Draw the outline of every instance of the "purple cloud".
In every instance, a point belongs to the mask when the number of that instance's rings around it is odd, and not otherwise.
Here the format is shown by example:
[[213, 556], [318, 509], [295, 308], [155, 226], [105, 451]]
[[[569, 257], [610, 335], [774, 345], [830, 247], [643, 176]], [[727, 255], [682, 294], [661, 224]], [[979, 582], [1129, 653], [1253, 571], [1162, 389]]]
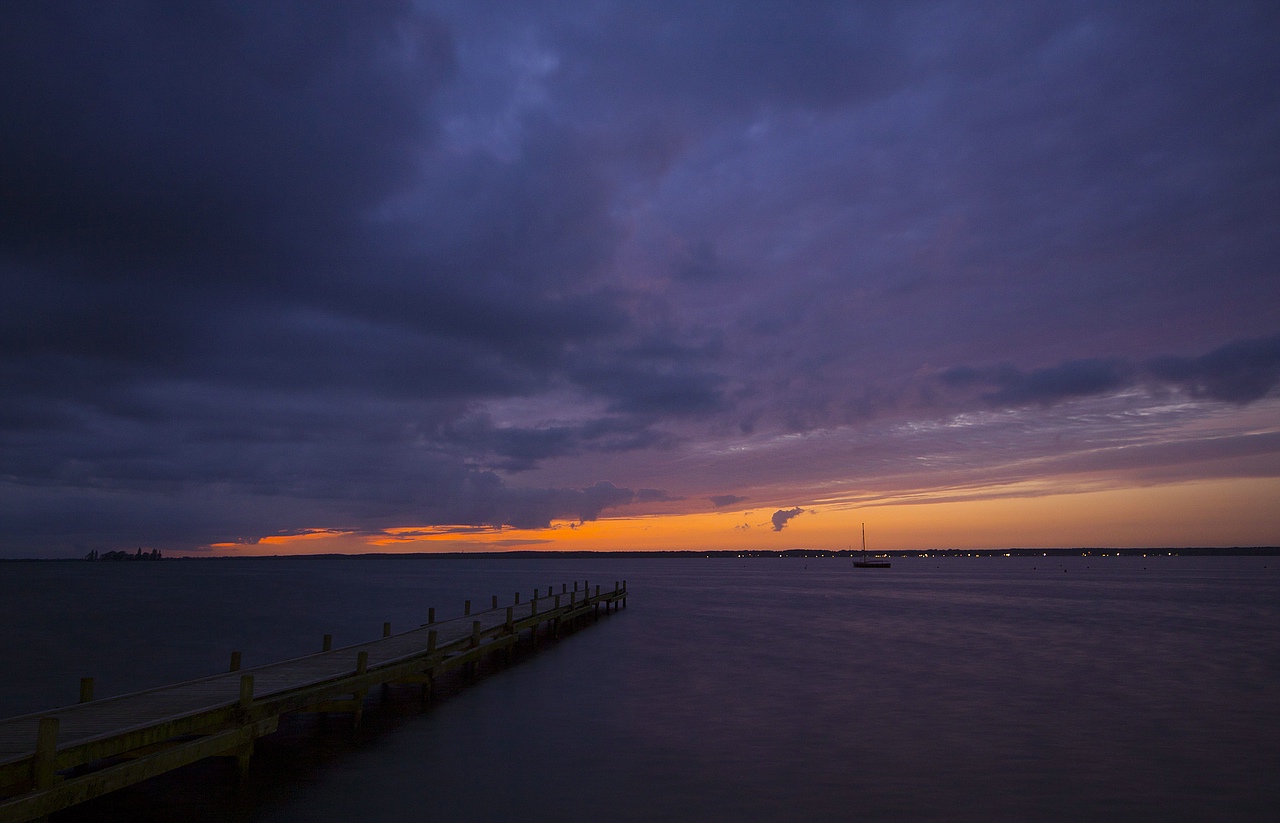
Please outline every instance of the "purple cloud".
[[790, 509], [775, 511], [771, 518], [772, 525], [774, 531], [782, 531], [791, 519], [805, 512], [805, 510], [799, 507], [795, 507]]

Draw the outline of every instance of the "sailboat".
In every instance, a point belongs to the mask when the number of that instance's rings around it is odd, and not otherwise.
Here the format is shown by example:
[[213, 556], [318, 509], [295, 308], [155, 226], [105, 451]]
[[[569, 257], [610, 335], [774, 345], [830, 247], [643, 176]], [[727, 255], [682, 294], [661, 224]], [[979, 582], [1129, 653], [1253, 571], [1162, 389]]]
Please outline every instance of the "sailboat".
[[865, 527], [865, 522], [862, 525], [862, 553], [860, 559], [854, 560], [853, 565], [856, 568], [890, 568], [890, 561], [886, 559], [867, 559], [866, 552]]

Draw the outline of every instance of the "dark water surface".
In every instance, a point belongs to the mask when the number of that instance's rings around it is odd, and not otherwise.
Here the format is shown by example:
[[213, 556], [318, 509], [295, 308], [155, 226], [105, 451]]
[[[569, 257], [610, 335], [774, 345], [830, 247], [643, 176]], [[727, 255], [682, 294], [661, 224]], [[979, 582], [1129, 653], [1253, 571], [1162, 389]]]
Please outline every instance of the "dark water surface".
[[251, 785], [237, 796], [228, 786], [225, 762], [212, 760], [54, 820], [451, 821], [558, 821], [580, 817], [630, 821], [1058, 820], [1273, 821], [1280, 811], [1280, 558], [1092, 558], [895, 559], [891, 570], [853, 570], [848, 559], [457, 559], [303, 558], [121, 564], [0, 563], [0, 716], [75, 702], [80, 675], [94, 675], [101, 697], [225, 670], [230, 650], [243, 650], [246, 667], [315, 650], [326, 631], [341, 645], [377, 637], [384, 619], [401, 629], [420, 625], [432, 605], [441, 617], [459, 615], [464, 598], [479, 602], [583, 578], [606, 585], [625, 577], [632, 589], [628, 608], [444, 698], [420, 716], [392, 696], [381, 722], [372, 696], [370, 725], [358, 744], [336, 744], [342, 720], [297, 722], [256, 760]]

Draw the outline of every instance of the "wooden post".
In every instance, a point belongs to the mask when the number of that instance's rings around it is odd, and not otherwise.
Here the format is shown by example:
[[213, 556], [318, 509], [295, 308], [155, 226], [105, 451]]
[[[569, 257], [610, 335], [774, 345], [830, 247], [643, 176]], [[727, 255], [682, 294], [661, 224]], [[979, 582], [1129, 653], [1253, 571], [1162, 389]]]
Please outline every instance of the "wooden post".
[[324, 634], [322, 641], [322, 651], [326, 652], [331, 651], [332, 647], [332, 634]]
[[241, 651], [233, 651], [231, 654], [228, 672], [234, 672], [240, 670], [241, 666]]
[[433, 696], [433, 685], [434, 679], [430, 669], [426, 673], [426, 677], [422, 685], [421, 697], [420, 695], [422, 709], [425, 710], [431, 703]]
[[520, 593], [515, 591], [514, 596], [514, 603], [519, 605], [520, 601]]
[[239, 748], [236, 755], [237, 763], [237, 784], [243, 784], [246, 780], [254, 748], [254, 744], [253, 740], [249, 740]]
[[531, 616], [536, 616], [538, 607], [538, 598], [536, 593], [531, 602]]
[[[246, 674], [241, 676], [238, 711], [240, 722], [245, 723], [249, 722], [254, 692], [254, 679], [253, 675]], [[251, 739], [236, 751], [237, 782], [242, 784], [247, 775], [253, 750], [253, 741]]]
[[428, 624], [433, 624], [435, 621], [435, 608], [431, 606], [428, 610]]
[[512, 632], [514, 627], [514, 618], [513, 613], [514, 609], [511, 605], [506, 608], [506, 621], [505, 628], [508, 633]]
[[498, 606], [498, 599], [497, 595], [492, 595], [492, 604], [491, 608], [495, 610]]
[[[388, 699], [390, 692], [390, 682], [383, 682], [381, 685], [381, 695], [383, 700]], [[390, 638], [392, 633], [391, 630], [392, 626], [391, 622], [384, 622], [383, 627], [383, 638]]]
[[249, 709], [253, 701], [254, 685], [254, 675], [246, 674], [241, 677], [240, 683], [239, 708], [243, 711]]
[[576, 580], [573, 583], [573, 590], [575, 593], [578, 589], [578, 584]]
[[466, 600], [464, 604], [464, 617], [471, 614], [471, 600]]
[[86, 703], [93, 701], [94, 687], [94, 678], [90, 677], [80, 678], [80, 684], [79, 703]]
[[559, 610], [561, 603], [561, 595], [554, 595], [554, 608]]
[[[477, 620], [472, 622], [471, 646], [474, 649], [480, 645], [481, 622]], [[477, 671], [477, 663], [473, 660], [467, 664], [466, 669], [468, 678], [475, 678]]]
[[[362, 719], [364, 699], [368, 692], [367, 687], [360, 687], [353, 694], [352, 731], [353, 735], [359, 727]], [[356, 675], [363, 675], [367, 673], [368, 661], [368, 651], [361, 651], [357, 653], [356, 670]]]
[[433, 652], [436, 650], [438, 635], [437, 630], [431, 629], [428, 634], [428, 652]]
[[568, 589], [566, 584], [562, 584], [562, 593], [567, 593]]
[[56, 716], [40, 717], [37, 733], [36, 751], [32, 761], [32, 778], [35, 790], [50, 789], [55, 783], [56, 745], [60, 722]]

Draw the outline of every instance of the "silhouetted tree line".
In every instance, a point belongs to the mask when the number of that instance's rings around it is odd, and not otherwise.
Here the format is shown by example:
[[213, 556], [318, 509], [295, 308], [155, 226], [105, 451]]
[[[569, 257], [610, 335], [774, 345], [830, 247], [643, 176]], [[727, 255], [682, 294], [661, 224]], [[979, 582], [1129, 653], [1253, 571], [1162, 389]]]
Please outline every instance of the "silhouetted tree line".
[[101, 554], [96, 550], [90, 551], [84, 558], [90, 561], [154, 561], [164, 559], [159, 549], [153, 549], [149, 552], [145, 552], [139, 547], [135, 553], [119, 550]]

